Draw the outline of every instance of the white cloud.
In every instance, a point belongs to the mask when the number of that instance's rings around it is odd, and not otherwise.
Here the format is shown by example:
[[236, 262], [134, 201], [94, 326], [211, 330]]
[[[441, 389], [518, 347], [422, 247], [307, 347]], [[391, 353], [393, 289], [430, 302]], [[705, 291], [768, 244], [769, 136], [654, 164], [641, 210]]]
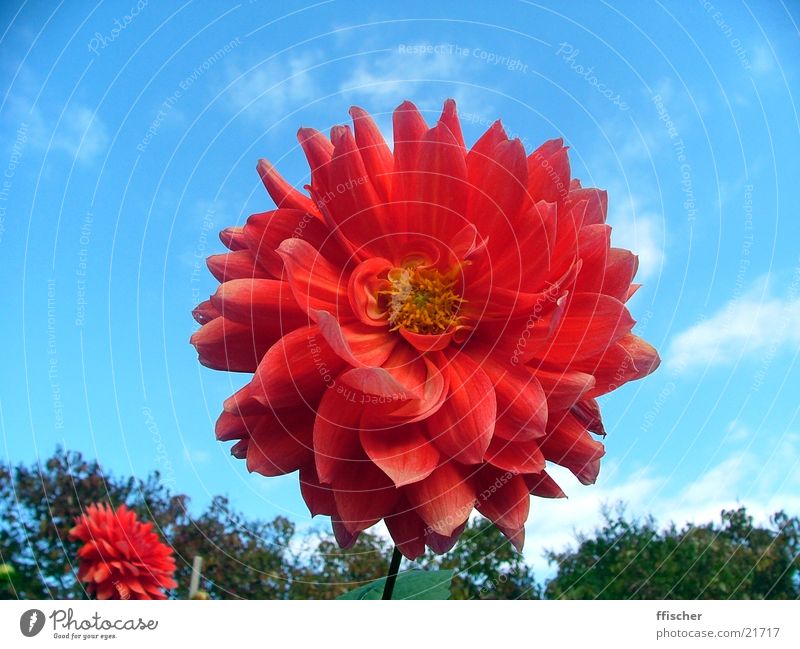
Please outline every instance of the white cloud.
[[11, 108], [19, 122], [27, 124], [27, 135], [29, 144], [36, 149], [47, 152], [58, 151], [82, 164], [90, 163], [106, 152], [109, 140], [108, 130], [105, 124], [93, 109], [83, 104], [70, 104], [61, 115], [37, 106], [31, 107], [32, 102], [18, 95]]
[[58, 128], [54, 133], [50, 149], [58, 149], [82, 163], [90, 162], [105, 152], [108, 142], [108, 136], [106, 127], [93, 110], [85, 106], [75, 105], [68, 108], [63, 115]]
[[236, 112], [242, 111], [250, 117], [266, 123], [304, 106], [308, 102], [320, 96], [319, 87], [313, 75], [313, 68], [318, 62], [318, 56], [310, 52], [279, 60], [273, 59], [247, 71], [233, 65], [228, 66], [226, 83], [231, 84], [227, 91], [226, 102]]
[[765, 45], [760, 45], [753, 48], [753, 59], [751, 65], [753, 74], [757, 76], [770, 78], [775, 67], [775, 58], [770, 48]]
[[[665, 245], [663, 221], [655, 212], [643, 208], [641, 201], [636, 195], [629, 194], [627, 200], [623, 199], [624, 192], [610, 193], [608, 222], [613, 229], [611, 242], [614, 247], [627, 248], [639, 256], [639, 269], [635, 280], [642, 282], [661, 270], [665, 260], [664, 249]], [[616, 195], [618, 200], [613, 199]]]
[[[469, 61], [463, 57], [448, 52], [423, 54], [403, 53], [397, 48], [381, 54], [360, 59], [349, 76], [340, 85], [339, 89], [345, 96], [355, 98], [370, 105], [384, 107], [390, 101], [393, 107], [403, 98], [411, 99], [422, 110], [440, 111], [443, 97], [453, 97], [461, 107], [470, 106], [473, 94], [467, 87], [454, 84], [454, 80], [459, 79]], [[480, 105], [471, 106], [474, 110], [491, 111], [483, 99]], [[436, 81], [447, 85], [445, 93], [438, 87]]]
[[763, 282], [757, 282], [755, 286], [740, 296], [733, 299], [721, 309], [706, 319], [690, 327], [674, 337], [666, 355], [667, 367], [680, 371], [710, 366], [732, 365], [743, 359], [765, 354], [773, 356], [778, 349], [785, 347], [796, 349], [800, 346], [800, 299], [793, 295], [786, 299], [770, 296]]

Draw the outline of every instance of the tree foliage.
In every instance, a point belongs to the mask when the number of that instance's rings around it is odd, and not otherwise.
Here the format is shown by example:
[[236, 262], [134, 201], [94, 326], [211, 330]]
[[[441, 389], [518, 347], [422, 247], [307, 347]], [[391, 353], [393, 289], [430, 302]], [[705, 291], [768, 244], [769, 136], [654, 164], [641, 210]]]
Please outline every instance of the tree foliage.
[[[286, 599], [332, 599], [360, 585], [385, 575], [392, 548], [381, 535], [364, 533], [352, 549], [342, 551], [327, 533], [299, 534], [291, 521], [280, 516], [271, 521], [249, 519], [232, 509], [228, 500], [218, 495], [200, 515], [190, 516], [188, 496], [170, 494], [157, 471], [142, 480], [118, 477], [104, 472], [97, 462], [85, 460], [79, 453], [58, 450], [53, 457], [33, 466], [0, 465], [0, 598], [81, 598], [84, 590], [74, 577], [77, 546], [67, 535], [84, 508], [94, 502], [108, 502], [115, 507], [125, 503], [143, 519], [151, 521], [176, 554], [178, 590], [172, 596], [187, 598], [193, 557], [203, 556], [201, 587], [211, 598]], [[464, 568], [453, 584], [454, 598], [504, 597], [530, 597], [538, 593], [534, 578], [519, 556], [492, 525], [474, 521], [455, 550], [443, 558], [429, 554], [412, 567], [425, 569]]]
[[546, 585], [547, 598], [589, 599], [797, 599], [800, 595], [800, 521], [781, 512], [774, 514], [768, 527], [757, 527], [744, 508], [722, 511], [720, 521], [701, 525], [689, 524], [678, 530], [674, 524], [660, 531], [653, 518], [628, 520], [621, 509], [615, 513], [604, 511], [604, 525], [591, 536], [579, 536], [577, 548], [548, 553], [548, 558], [558, 566], [558, 574]]
[[[219, 495], [198, 515], [190, 514], [188, 496], [172, 494], [156, 471], [142, 480], [106, 474], [95, 461], [88, 461], [78, 453], [58, 450], [53, 457], [32, 466], [0, 464], [0, 598], [82, 598], [85, 592], [75, 578], [77, 545], [67, 537], [76, 517], [91, 503], [128, 504], [142, 519], [151, 521], [176, 554], [178, 587], [171, 597], [187, 598], [193, 557], [203, 556], [201, 589], [213, 599], [331, 599], [385, 575], [392, 549], [383, 534], [364, 533], [350, 550], [341, 550], [327, 532], [298, 532], [292, 522], [280, 516], [270, 521], [250, 519], [233, 509], [227, 499]], [[455, 570], [450, 596], [455, 599], [606, 598], [617, 599], [800, 598], [800, 520], [778, 511], [767, 526], [757, 526], [744, 508], [722, 512], [720, 522], [660, 529], [652, 518], [630, 520], [622, 510], [605, 512], [604, 524], [591, 535], [578, 536], [576, 547], [546, 554], [558, 571], [544, 586], [536, 581], [530, 567], [494, 526], [482, 519], [470, 522], [457, 546], [443, 556], [427, 554], [416, 562], [405, 562], [402, 569]]]

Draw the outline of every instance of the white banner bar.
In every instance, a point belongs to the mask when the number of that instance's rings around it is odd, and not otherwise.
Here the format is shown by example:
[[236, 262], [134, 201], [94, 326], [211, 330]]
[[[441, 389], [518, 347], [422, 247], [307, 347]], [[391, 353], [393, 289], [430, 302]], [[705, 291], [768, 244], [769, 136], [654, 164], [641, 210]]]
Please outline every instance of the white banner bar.
[[265, 648], [318, 646], [327, 649], [349, 649], [362, 645], [407, 649], [411, 646], [464, 647], [507, 645], [519, 641], [521, 646], [586, 647], [676, 647], [680, 646], [755, 647], [800, 647], [800, 602], [726, 601], [482, 601], [451, 602], [423, 601], [390, 602], [312, 601], [170, 601], [165, 602], [9, 601], [0, 604], [0, 636], [4, 647], [89, 646], [98, 643], [111, 647], [217, 647], [223, 649], [254, 646]]

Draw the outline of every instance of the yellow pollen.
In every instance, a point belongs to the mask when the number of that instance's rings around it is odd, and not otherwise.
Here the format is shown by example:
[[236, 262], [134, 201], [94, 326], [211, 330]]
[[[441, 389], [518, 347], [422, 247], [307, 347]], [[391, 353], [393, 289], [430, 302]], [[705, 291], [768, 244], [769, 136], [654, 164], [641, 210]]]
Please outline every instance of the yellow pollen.
[[414, 333], [423, 334], [440, 334], [457, 323], [457, 315], [460, 307], [464, 300], [454, 292], [458, 268], [444, 275], [435, 269], [420, 268], [419, 265], [392, 269], [388, 274], [390, 288], [379, 292], [388, 298], [388, 317], [392, 330], [403, 328]]

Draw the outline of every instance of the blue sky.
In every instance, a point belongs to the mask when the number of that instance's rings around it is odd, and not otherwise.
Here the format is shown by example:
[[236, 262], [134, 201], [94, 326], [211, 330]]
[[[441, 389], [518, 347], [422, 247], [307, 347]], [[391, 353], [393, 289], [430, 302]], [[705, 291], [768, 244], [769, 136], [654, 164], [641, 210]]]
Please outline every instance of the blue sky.
[[328, 128], [347, 119], [347, 107], [357, 103], [373, 113], [388, 135], [391, 111], [407, 97], [434, 118], [444, 98], [455, 97], [470, 143], [498, 117], [529, 148], [558, 135], [570, 144], [574, 176], [609, 191], [614, 243], [640, 253], [642, 289], [630, 304], [640, 332], [659, 349], [665, 362], [656, 374], [604, 398], [608, 456], [597, 486], [586, 488], [561, 473], [569, 502], [534, 502], [528, 532], [530, 558], [595, 524], [600, 503], [624, 499], [636, 513], [650, 511], [663, 520], [711, 519], [722, 506], [743, 502], [760, 516], [782, 507], [800, 514], [800, 429], [798, 406], [800, 332], [799, 155], [797, 8], [777, 2], [580, 3], [268, 2], [170, 4], [126, 1], [96, 6], [4, 1], [0, 16], [2, 83], [0, 105], [0, 250], [8, 281], [0, 331], [6, 344], [0, 386], [0, 431], [5, 459], [32, 462], [62, 444], [96, 458], [112, 471], [140, 475], [159, 468], [174, 489], [190, 494], [198, 506], [220, 492], [249, 514], [309, 520], [294, 475], [274, 480], [251, 475], [214, 439], [213, 424], [223, 399], [247, 379], [201, 368], [187, 339], [196, 326], [189, 312], [216, 287], [201, 259], [222, 249], [217, 232], [271, 206], [254, 169], [257, 158], [268, 157], [295, 184], [307, 182], [306, 166], [293, 134], [300, 125]]

